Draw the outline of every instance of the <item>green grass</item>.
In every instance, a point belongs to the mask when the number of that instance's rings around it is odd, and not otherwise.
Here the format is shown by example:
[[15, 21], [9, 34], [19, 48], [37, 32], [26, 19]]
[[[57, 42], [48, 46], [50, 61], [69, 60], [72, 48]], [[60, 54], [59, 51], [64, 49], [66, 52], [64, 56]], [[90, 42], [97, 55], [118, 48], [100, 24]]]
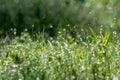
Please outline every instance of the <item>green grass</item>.
[[20, 37], [15, 37], [12, 41], [7, 43], [4, 39], [0, 41], [0, 80], [119, 80], [120, 78], [120, 42], [119, 33], [118, 35], [113, 33], [107, 32], [105, 34], [101, 33], [97, 35], [96, 35], [92, 29], [90, 29], [90, 33], [87, 37], [86, 35], [86, 40], [79, 39], [81, 40], [77, 41], [75, 40], [70, 36], [65, 37], [67, 38], [59, 37], [55, 38], [57, 39], [48, 40], [50, 39], [46, 40], [45, 41], [44, 36], [37, 35], [37, 39], [36, 40], [32, 40], [30, 36], [26, 33], [19, 38]]

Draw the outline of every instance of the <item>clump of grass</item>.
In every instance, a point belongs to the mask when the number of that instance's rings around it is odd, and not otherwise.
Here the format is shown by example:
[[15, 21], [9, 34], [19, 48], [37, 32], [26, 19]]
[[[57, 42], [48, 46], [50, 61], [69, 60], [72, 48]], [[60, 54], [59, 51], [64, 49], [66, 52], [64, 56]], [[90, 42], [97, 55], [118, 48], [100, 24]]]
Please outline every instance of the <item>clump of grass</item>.
[[120, 42], [119, 37], [116, 37], [112, 38], [112, 34], [108, 32], [104, 34], [100, 33], [101, 34], [97, 36], [91, 28], [90, 31], [91, 32], [85, 41], [81, 41], [81, 40], [78, 42], [74, 41], [72, 37], [70, 36], [64, 38], [60, 36], [55, 39], [50, 40], [46, 40], [45, 41], [44, 36], [37, 35], [37, 40], [32, 40], [28, 33], [23, 33], [21, 37], [15, 37], [11, 42], [9, 45], [4, 45], [4, 42], [0, 50], [0, 79], [5, 80], [3, 79], [10, 80], [17, 80], [15, 79], [24, 80], [103, 80], [120, 79], [120, 52], [119, 48], [120, 46]]

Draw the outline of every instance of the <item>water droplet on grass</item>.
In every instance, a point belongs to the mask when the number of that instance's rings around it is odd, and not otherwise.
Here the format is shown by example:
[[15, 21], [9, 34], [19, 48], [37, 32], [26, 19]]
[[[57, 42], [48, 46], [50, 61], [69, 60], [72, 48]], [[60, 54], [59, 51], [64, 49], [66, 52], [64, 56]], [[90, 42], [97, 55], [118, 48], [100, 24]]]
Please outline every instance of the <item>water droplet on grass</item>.
[[85, 70], [85, 67], [83, 66], [80, 67], [82, 68], [80, 69]]
[[118, 80], [118, 77], [114, 75], [113, 74], [113, 79], [111, 80]]
[[13, 69], [14, 68], [18, 67], [18, 65], [12, 65]]

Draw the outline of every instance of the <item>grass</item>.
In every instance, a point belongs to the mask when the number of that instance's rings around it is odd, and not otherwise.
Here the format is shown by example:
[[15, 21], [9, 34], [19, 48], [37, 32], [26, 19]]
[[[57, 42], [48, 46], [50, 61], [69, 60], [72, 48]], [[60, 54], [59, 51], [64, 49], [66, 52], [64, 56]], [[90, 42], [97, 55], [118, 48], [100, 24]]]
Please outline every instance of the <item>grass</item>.
[[36, 40], [32, 40], [30, 36], [26, 33], [25, 33], [20, 37], [15, 37], [12, 41], [7, 43], [4, 39], [0, 41], [0, 80], [119, 80], [120, 78], [120, 41], [119, 34], [114, 34], [114, 31], [113, 33], [107, 32], [105, 34], [101, 33], [97, 35], [96, 35], [92, 29], [89, 29], [91, 33], [87, 36], [85, 40], [80, 39], [79, 41], [75, 41], [71, 36], [69, 36], [65, 38], [59, 36], [55, 39], [49, 40], [50, 39], [46, 40], [45, 41], [44, 36], [37, 35], [37, 39]]

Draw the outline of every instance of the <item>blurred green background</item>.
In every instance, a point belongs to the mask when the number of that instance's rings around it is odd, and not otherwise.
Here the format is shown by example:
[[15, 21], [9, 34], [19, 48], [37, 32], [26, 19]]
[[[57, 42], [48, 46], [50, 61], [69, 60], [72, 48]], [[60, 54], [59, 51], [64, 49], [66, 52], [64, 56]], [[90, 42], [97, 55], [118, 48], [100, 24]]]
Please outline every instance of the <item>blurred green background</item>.
[[40, 32], [44, 30], [48, 35], [52, 36], [56, 36], [60, 31], [65, 30], [70, 30], [71, 32], [75, 32], [76, 35], [81, 33], [80, 29], [88, 29], [88, 27], [91, 27], [96, 30], [96, 32], [101, 28], [103, 28], [103, 30], [111, 29], [111, 28], [119, 31], [120, 25], [120, 7], [119, 9], [120, 1], [118, 0], [0, 0], [0, 36], [10, 34], [13, 30], [17, 32], [17, 36], [18, 35], [26, 29], [31, 33], [32, 31], [33, 30], [37, 32], [40, 31]]

